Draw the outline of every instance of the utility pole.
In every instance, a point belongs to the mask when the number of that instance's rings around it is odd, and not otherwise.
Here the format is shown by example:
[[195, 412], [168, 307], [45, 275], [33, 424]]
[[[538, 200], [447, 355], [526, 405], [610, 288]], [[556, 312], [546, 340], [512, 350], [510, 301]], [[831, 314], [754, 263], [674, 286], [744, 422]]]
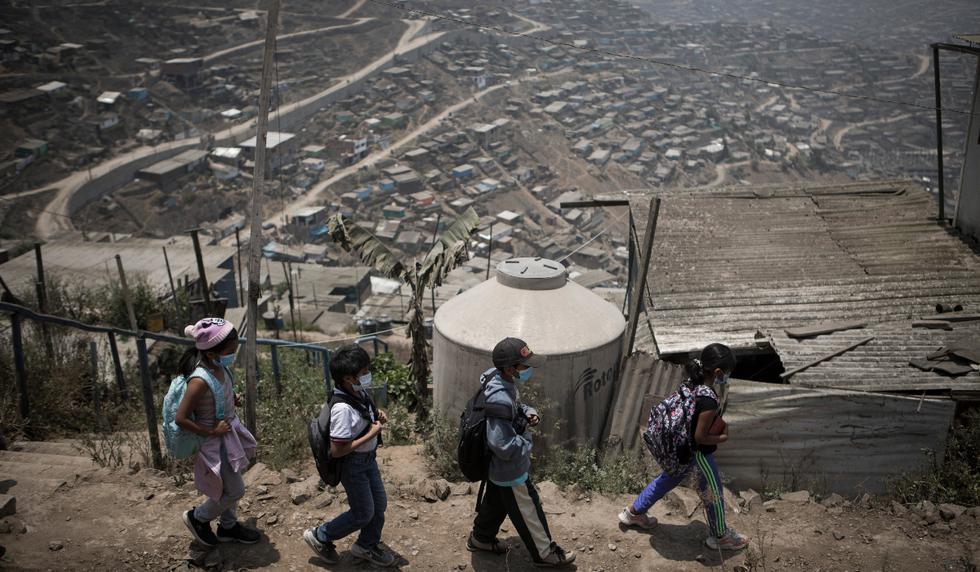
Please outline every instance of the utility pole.
[[236, 246], [236, 253], [238, 270], [237, 275], [237, 283], [239, 291], [239, 306], [243, 305], [245, 301], [245, 296], [244, 292], [242, 276], [244, 272], [242, 263], [241, 254], [240, 229], [236, 226], [235, 230]]
[[261, 192], [264, 184], [266, 165], [266, 141], [268, 126], [269, 104], [275, 40], [277, 32], [280, 0], [269, 0], [269, 6], [266, 16], [266, 32], [257, 124], [257, 133], [253, 179], [253, 186], [249, 202], [250, 220], [248, 283], [247, 333], [246, 348], [246, 392], [245, 409], [246, 425], [253, 435], [257, 435], [256, 420], [257, 373], [257, 305], [260, 292], [260, 262], [262, 229], [260, 203]]

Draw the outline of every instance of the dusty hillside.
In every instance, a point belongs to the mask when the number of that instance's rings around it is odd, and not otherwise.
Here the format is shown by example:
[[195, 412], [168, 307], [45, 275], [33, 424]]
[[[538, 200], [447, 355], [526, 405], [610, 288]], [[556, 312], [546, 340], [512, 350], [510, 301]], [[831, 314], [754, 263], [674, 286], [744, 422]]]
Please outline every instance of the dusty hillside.
[[[344, 494], [318, 490], [311, 466], [282, 473], [257, 466], [248, 475], [250, 486], [240, 508], [240, 518], [259, 527], [267, 537], [255, 546], [222, 545], [209, 552], [196, 550], [178, 514], [200, 501], [190, 482], [176, 487], [173, 479], [150, 469], [135, 473], [97, 469], [68, 442], [36, 444], [17, 452], [3, 452], [2, 473], [18, 475], [17, 483], [2, 483], [17, 500], [16, 514], [0, 522], [0, 543], [7, 549], [2, 568], [12, 570], [189, 570], [203, 565], [215, 569], [314, 570], [322, 567], [300, 538], [304, 529], [345, 509]], [[653, 511], [662, 524], [651, 533], [619, 530], [615, 515], [630, 498], [580, 495], [543, 482], [540, 488], [552, 529], [561, 545], [579, 552], [578, 570], [786, 570], [827, 571], [882, 570], [897, 571], [968, 570], [977, 564], [980, 528], [973, 509], [948, 521], [949, 511], [937, 509], [923, 518], [898, 507], [850, 502], [828, 507], [810, 500], [777, 500], [729, 514], [729, 522], [753, 538], [752, 551], [729, 556], [724, 563], [701, 543], [706, 530], [700, 509], [690, 503], [691, 495], [680, 495], [680, 504], [661, 503]], [[390, 501], [384, 537], [406, 570], [534, 570], [513, 528], [506, 525], [502, 535], [513, 549], [507, 557], [473, 555], [464, 550], [475, 499], [468, 485], [452, 485], [445, 500], [436, 500], [447, 491], [427, 479], [425, 463], [415, 447], [390, 447], [381, 455]], [[353, 563], [344, 543], [340, 545], [343, 562], [331, 570], [362, 570], [370, 567]]]

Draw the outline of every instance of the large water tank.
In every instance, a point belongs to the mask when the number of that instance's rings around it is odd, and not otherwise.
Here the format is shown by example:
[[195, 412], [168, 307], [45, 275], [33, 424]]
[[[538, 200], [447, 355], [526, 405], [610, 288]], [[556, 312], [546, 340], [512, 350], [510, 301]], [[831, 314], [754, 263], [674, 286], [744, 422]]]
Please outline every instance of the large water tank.
[[547, 358], [546, 365], [536, 370], [522, 393], [522, 399], [538, 409], [542, 418], [541, 431], [553, 444], [598, 442], [618, 378], [618, 361], [626, 323], [620, 310], [585, 288], [569, 280], [563, 264], [542, 258], [515, 258], [499, 263], [495, 277], [453, 298], [441, 306], [435, 314], [433, 344], [434, 405], [445, 415], [457, 416], [479, 386], [479, 374], [492, 367], [491, 352], [497, 342], [508, 336], [523, 339], [534, 352]]

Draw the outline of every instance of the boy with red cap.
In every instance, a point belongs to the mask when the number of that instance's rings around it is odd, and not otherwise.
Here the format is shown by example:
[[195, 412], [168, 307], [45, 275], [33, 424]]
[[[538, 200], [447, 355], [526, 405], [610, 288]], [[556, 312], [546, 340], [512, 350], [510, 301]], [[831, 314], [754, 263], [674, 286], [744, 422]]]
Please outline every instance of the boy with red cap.
[[528, 428], [537, 426], [540, 422], [537, 411], [519, 401], [518, 387], [529, 380], [535, 367], [543, 366], [544, 358], [533, 353], [524, 341], [516, 338], [505, 338], [496, 345], [492, 354], [494, 367], [482, 374], [481, 381], [487, 405], [493, 404], [511, 410], [510, 418], [487, 417], [487, 443], [492, 453], [485, 493], [480, 501], [472, 532], [467, 541], [467, 550], [504, 554], [508, 549], [497, 540], [496, 535], [505, 517], [510, 518], [537, 566], [542, 567], [563, 567], [575, 561], [575, 553], [567, 553], [552, 540], [545, 515], [537, 492], [528, 475], [533, 442]]

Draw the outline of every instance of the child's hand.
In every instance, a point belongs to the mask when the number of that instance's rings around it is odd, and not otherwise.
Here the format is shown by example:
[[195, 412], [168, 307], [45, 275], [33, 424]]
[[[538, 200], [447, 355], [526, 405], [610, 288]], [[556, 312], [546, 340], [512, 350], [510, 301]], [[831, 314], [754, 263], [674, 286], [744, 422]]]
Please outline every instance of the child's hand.
[[225, 434], [231, 431], [230, 425], [224, 420], [221, 420], [211, 431], [211, 436], [220, 436]]
[[382, 426], [380, 422], [373, 422], [366, 436], [373, 437], [379, 434], [382, 430]]
[[387, 423], [388, 419], [386, 413], [382, 410], [378, 410], [378, 421], [382, 424], [383, 424]]
[[538, 415], [534, 414], [528, 416], [528, 422], [530, 427], [534, 427], [538, 425], [540, 423], [540, 419]]

